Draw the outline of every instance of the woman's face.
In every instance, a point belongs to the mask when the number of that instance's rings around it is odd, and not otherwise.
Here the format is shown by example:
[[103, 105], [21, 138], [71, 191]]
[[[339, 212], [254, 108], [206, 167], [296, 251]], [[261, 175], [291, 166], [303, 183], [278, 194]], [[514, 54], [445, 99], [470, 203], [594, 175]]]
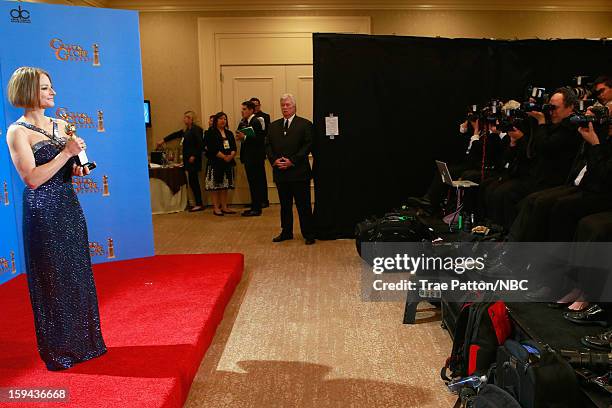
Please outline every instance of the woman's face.
[[223, 129], [226, 127], [227, 123], [227, 117], [224, 115], [223, 115], [217, 119], [217, 128], [219, 129]]
[[191, 116], [187, 115], [185, 115], [183, 120], [185, 125], [188, 127], [191, 127], [193, 123], [193, 118]]
[[47, 75], [41, 73], [39, 80], [40, 84], [39, 93], [39, 104], [41, 109], [50, 108], [55, 105], [54, 101], [54, 97], [56, 93], [52, 87], [51, 81]]

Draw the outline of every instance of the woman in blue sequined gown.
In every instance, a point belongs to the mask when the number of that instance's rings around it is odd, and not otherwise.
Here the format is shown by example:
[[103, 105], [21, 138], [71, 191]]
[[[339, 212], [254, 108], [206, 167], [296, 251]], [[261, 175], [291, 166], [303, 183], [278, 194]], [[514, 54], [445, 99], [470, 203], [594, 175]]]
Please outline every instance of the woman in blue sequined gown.
[[92, 272], [86, 223], [77, 197], [72, 187], [72, 177], [88, 175], [89, 169], [76, 165], [75, 156], [86, 147], [84, 141], [77, 137], [69, 137], [65, 132], [66, 122], [44, 116], [45, 108], [53, 108], [55, 92], [52, 87], [49, 74], [39, 68], [21, 67], [14, 72], [8, 84], [8, 97], [13, 106], [25, 108], [24, 115], [8, 128], [7, 141], [12, 160], [17, 171], [26, 185], [23, 195], [23, 226], [24, 250], [29, 290], [33, 311], [39, 354], [49, 370], [61, 370], [106, 353], [106, 348], [101, 333], [96, 291]]

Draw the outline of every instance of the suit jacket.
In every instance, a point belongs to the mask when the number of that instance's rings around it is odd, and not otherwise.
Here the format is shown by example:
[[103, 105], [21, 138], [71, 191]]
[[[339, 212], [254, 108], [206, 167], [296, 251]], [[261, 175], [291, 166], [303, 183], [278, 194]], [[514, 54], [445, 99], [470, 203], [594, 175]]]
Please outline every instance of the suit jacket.
[[536, 125], [532, 132], [528, 147], [532, 149], [534, 156], [532, 163], [532, 176], [538, 189], [542, 189], [564, 184], [567, 178], [575, 158], [581, 146], [582, 138], [567, 117], [560, 124], [554, 124]]
[[270, 115], [262, 111], [257, 112], [259, 113], [255, 113], [255, 116], [257, 117], [261, 117], [265, 120], [264, 121], [265, 126], [263, 130], [267, 134], [271, 122], [270, 117]]
[[265, 133], [259, 121], [256, 116], [253, 116], [250, 121], [246, 122], [245, 120], [241, 121], [239, 128], [252, 126], [255, 132], [255, 137], [242, 140], [240, 150], [240, 161], [245, 164], [260, 162], [265, 161]]
[[313, 127], [312, 123], [307, 119], [295, 116], [285, 136], [284, 131], [284, 118], [279, 119], [271, 123], [266, 141], [266, 155], [272, 165], [277, 158], [284, 157], [289, 159], [295, 165], [285, 170], [280, 170], [273, 166], [273, 177], [275, 182], [306, 181], [311, 179], [312, 174], [308, 156], [311, 150]]
[[[200, 171], [202, 167], [202, 153], [204, 148], [203, 141], [203, 129], [195, 124], [190, 129], [184, 130], [180, 130], [169, 135], [164, 138], [165, 142], [183, 137], [182, 147], [183, 161], [185, 170], [190, 171]], [[189, 163], [189, 157], [193, 156], [195, 157], [194, 163]]]

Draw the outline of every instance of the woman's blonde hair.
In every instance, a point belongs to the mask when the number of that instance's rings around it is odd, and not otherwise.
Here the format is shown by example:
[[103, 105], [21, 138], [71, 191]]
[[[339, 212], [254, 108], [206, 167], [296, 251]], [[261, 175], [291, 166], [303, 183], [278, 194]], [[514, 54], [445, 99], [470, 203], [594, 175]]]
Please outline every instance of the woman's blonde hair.
[[9, 102], [15, 107], [26, 108], [38, 108], [40, 105], [40, 77], [44, 74], [51, 80], [50, 75], [43, 69], [35, 67], [19, 67], [12, 75], [9, 81], [7, 90]]

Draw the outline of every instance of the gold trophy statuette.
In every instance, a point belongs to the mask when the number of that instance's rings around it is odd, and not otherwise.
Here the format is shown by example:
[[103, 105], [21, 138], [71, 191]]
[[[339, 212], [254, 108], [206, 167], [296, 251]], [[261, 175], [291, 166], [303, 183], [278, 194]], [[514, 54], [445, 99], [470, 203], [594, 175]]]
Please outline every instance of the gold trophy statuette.
[[93, 44], [93, 66], [100, 66], [99, 49], [99, 45], [97, 44]]
[[103, 177], [103, 193], [102, 195], [106, 197], [106, 196], [110, 196], [108, 181], [108, 177], [109, 176], [105, 175]]
[[14, 251], [11, 250], [10, 252], [11, 264], [11, 273], [14, 274], [16, 273], [15, 254]]
[[113, 240], [112, 238], [108, 238], [107, 243], [108, 241], [108, 259], [112, 259], [115, 258], [114, 245]]
[[[96, 163], [90, 162], [84, 149], [77, 156], [78, 165], [85, 167], [85, 166], [92, 170], [96, 167]], [[77, 137], [76, 132], [76, 126], [73, 124], [67, 123], [64, 130], [67, 136], [68, 136], [68, 140], [73, 140]]]
[[98, 110], [97, 112], [98, 120], [97, 131], [100, 132], [105, 132], [104, 123], [104, 119], [103, 115], [104, 115], [102, 110]]
[[9, 199], [8, 188], [8, 184], [5, 180], [3, 184], [4, 190], [4, 205], [7, 206], [9, 205]]

